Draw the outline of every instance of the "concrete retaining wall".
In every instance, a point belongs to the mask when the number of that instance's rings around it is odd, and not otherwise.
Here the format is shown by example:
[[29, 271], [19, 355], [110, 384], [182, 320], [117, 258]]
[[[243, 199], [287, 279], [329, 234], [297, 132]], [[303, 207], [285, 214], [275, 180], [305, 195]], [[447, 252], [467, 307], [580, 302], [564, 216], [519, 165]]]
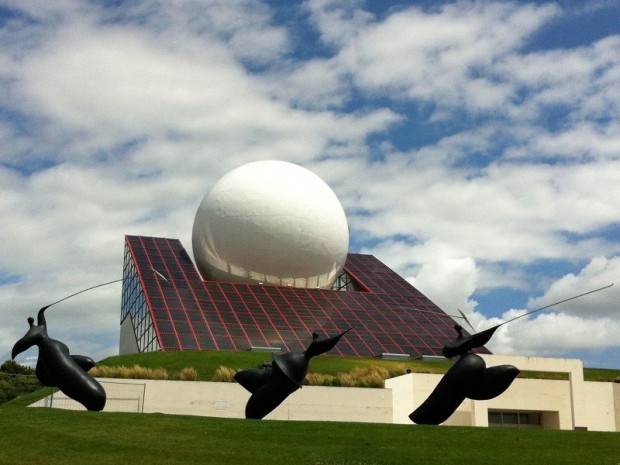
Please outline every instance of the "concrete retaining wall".
[[[620, 431], [620, 384], [585, 382], [583, 378], [583, 368], [580, 360], [492, 356], [484, 355], [488, 367], [506, 363], [513, 364], [523, 370], [563, 372], [568, 373], [568, 380], [516, 379], [506, 392], [494, 399], [487, 401], [465, 400], [444, 424], [466, 426], [488, 426], [489, 411], [540, 413], [543, 429], [586, 429], [600, 431]], [[265, 419], [392, 423], [411, 424], [408, 415], [430, 395], [443, 375], [411, 373], [387, 380], [383, 389], [306, 386], [290, 395], [281, 405], [268, 415]], [[235, 383], [194, 382], [184, 381], [99, 379], [109, 395], [105, 411], [150, 412], [217, 417], [244, 418], [245, 405], [251, 394]], [[47, 397], [32, 406], [83, 409], [83, 407], [60, 393], [55, 393], [53, 398]]]

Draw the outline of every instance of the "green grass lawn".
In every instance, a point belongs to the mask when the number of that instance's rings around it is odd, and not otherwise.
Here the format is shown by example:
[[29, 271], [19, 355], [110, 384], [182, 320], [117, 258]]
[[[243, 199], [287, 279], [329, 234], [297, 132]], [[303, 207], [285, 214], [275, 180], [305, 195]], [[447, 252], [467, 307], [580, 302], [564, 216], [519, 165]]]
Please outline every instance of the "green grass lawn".
[[[116, 366], [120, 365], [131, 366], [135, 364], [148, 368], [165, 368], [171, 375], [186, 367], [194, 367], [198, 372], [199, 380], [207, 381], [211, 380], [216, 369], [220, 366], [224, 366], [236, 369], [254, 368], [264, 362], [271, 362], [271, 353], [247, 351], [243, 352], [227, 351], [191, 351], [177, 352], [171, 351], [169, 352], [154, 352], [116, 356], [105, 359], [97, 364], [101, 365]], [[320, 356], [312, 359], [310, 366], [310, 372], [329, 374], [336, 374], [342, 372], [349, 372], [356, 368], [375, 365], [390, 368], [397, 367], [404, 374], [408, 368], [415, 372], [444, 373], [451, 366], [451, 362], [447, 360], [418, 361], [414, 360], [399, 361], [370, 358], [327, 356]]]
[[114, 465], [135, 463], [152, 465], [199, 464], [236, 465], [240, 464], [353, 465], [406, 464], [459, 465], [581, 464], [616, 465], [620, 462], [620, 433], [498, 429], [324, 422], [265, 421], [145, 414], [79, 412], [37, 408], [24, 408], [18, 403], [10, 403], [0, 408], [0, 464], [20, 465], [41, 464], [51, 465], [62, 464]]
[[[395, 464], [472, 465], [571, 464], [620, 465], [620, 433], [503, 429], [459, 427], [325, 422], [264, 421], [167, 415], [72, 411], [25, 407], [51, 391], [47, 388], [0, 406], [0, 465], [61, 464], [115, 465], [130, 463], [150, 464], [219, 464], [372, 465]], [[115, 357], [100, 362], [111, 365], [140, 365], [153, 368], [165, 367], [171, 373], [191, 365], [199, 371], [201, 379], [208, 379], [219, 364], [242, 369], [271, 359], [269, 354], [252, 352], [164, 352]], [[327, 373], [347, 371], [365, 364], [400, 364], [413, 371], [443, 372], [450, 367], [450, 361], [395, 361], [323, 356], [312, 360], [312, 370]], [[617, 371], [603, 370], [594, 372], [597, 378], [605, 380], [618, 375]]]

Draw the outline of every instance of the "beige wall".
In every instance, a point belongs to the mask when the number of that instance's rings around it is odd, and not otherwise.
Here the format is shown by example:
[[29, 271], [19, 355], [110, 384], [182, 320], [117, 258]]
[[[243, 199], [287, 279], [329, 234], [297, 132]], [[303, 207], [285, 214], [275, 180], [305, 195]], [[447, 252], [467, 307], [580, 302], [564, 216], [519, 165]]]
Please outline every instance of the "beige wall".
[[[294, 392], [278, 407], [265, 418], [272, 419], [307, 420], [391, 423], [393, 418], [392, 393], [389, 389], [355, 388], [342, 388], [315, 386], [305, 386], [300, 390]], [[249, 396], [249, 392], [243, 396], [244, 406]]]
[[[487, 401], [473, 401], [469, 399], [465, 399], [450, 418], [443, 424], [448, 425], [488, 427], [488, 410], [540, 411], [559, 412], [560, 421], [559, 425], [554, 422], [544, 426], [553, 429], [572, 429], [571, 396], [568, 381], [537, 380], [529, 379], [516, 379], [507, 391], [494, 399]], [[414, 409], [418, 407], [430, 394], [441, 378], [441, 375], [423, 374], [413, 374], [415, 388], [413, 389]], [[550, 415], [549, 420], [554, 417]]]
[[615, 409], [616, 431], [620, 431], [620, 383], [614, 383], [613, 386], [614, 405]]
[[[543, 428], [550, 429], [573, 429], [573, 423], [571, 401], [571, 393], [569, 381], [538, 380], [530, 379], [516, 379], [506, 392], [494, 399], [486, 401], [487, 409], [502, 410], [549, 412], [547, 416], [543, 415]], [[552, 411], [556, 413], [551, 415]]]
[[614, 383], [584, 382], [584, 390], [586, 398], [586, 425], [590, 430], [601, 431], [616, 431], [616, 412], [617, 408], [614, 408]]
[[[488, 367], [504, 364], [513, 364], [521, 370], [569, 373], [569, 380], [565, 381], [556, 380], [516, 379], [507, 391], [495, 398], [488, 401], [473, 401], [466, 399], [445, 423], [447, 425], [461, 425], [488, 426], [488, 410], [519, 411], [534, 411], [543, 413], [543, 428], [568, 430], [578, 428], [584, 428], [597, 431], [620, 431], [620, 388], [615, 383], [585, 382], [583, 378], [583, 366], [581, 361], [576, 359], [558, 359], [531, 357], [483, 355]], [[442, 377], [438, 375], [425, 375], [415, 374], [413, 395], [416, 406], [428, 396]]]
[[[523, 370], [567, 372], [570, 380], [560, 381], [554, 380], [516, 379], [505, 393], [489, 401], [465, 400], [444, 424], [487, 427], [489, 410], [542, 412], [543, 428], [564, 429], [585, 428], [598, 431], [620, 431], [620, 384], [612, 383], [584, 382], [581, 362], [577, 360], [490, 356], [485, 356], [488, 366], [510, 363]], [[411, 424], [408, 415], [425, 401], [443, 375], [415, 373], [386, 380], [384, 389], [305, 386], [292, 394], [265, 418], [283, 420], [319, 420], [353, 422], [373, 422]], [[181, 381], [100, 379], [108, 395], [105, 411], [137, 411], [220, 417], [244, 418], [244, 409], [250, 394], [237, 383], [222, 383]], [[53, 405], [62, 408], [83, 408], [78, 404], [57, 392]], [[49, 406], [50, 398], [39, 401], [33, 406]]]
[[[108, 397], [104, 411], [142, 411], [146, 413], [157, 413], [235, 418], [245, 418], [245, 406], [251, 394], [237, 383], [225, 383], [155, 380], [125, 380], [98, 378], [107, 393]], [[264, 419], [291, 420], [307, 420], [392, 423], [393, 415], [392, 407], [393, 401], [392, 391], [388, 389], [354, 388], [340, 388], [316, 386], [305, 386], [289, 396], [284, 402], [268, 415]], [[53, 406], [70, 409], [84, 409], [81, 405], [60, 393], [55, 393], [53, 401], [48, 397], [32, 405], [34, 407], [44, 407]], [[142, 404], [137, 398], [140, 394], [143, 399]]]
[[[587, 403], [583, 374], [583, 365], [581, 360], [575, 359], [546, 358], [540, 357], [505, 356], [498, 355], [483, 355], [488, 367], [503, 364], [511, 364], [516, 366], [523, 371], [536, 371], [568, 373], [569, 379], [569, 390], [570, 400], [572, 408], [569, 410], [571, 417], [571, 429], [576, 428], [587, 428]], [[560, 411], [560, 429], [568, 429], [564, 411]]]
[[392, 422], [396, 424], [411, 424], [411, 421], [408, 416], [414, 409], [414, 397], [412, 394], [414, 391], [414, 379], [413, 374], [408, 374], [385, 380], [385, 388], [391, 391], [392, 403]]

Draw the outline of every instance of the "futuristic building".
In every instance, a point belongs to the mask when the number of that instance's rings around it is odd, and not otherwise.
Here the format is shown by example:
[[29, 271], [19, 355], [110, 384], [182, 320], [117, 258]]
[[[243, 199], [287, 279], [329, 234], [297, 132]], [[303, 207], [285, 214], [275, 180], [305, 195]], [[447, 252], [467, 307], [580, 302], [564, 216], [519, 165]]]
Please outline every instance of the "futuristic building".
[[125, 353], [162, 350], [256, 350], [291, 351], [306, 347], [314, 331], [327, 335], [334, 335], [353, 327], [330, 353], [357, 356], [411, 357], [440, 356], [444, 342], [455, 338], [454, 320], [403, 278], [372, 256], [349, 253], [343, 270], [331, 289], [301, 288], [268, 284], [203, 280], [182, 244], [176, 239], [135, 236], [125, 238], [124, 281], [122, 296], [120, 352]]
[[194, 263], [181, 243], [175, 239], [127, 236], [125, 246], [121, 322], [120, 353], [164, 350], [250, 350], [293, 351], [306, 347], [315, 332], [331, 337], [353, 327], [331, 352], [342, 355], [408, 357], [439, 356], [445, 342], [455, 337], [454, 320], [400, 276], [372, 256], [349, 253], [349, 228], [344, 210], [332, 189], [314, 173], [298, 165], [276, 160], [263, 160], [242, 165], [221, 177], [204, 197], [195, 216], [192, 233]]

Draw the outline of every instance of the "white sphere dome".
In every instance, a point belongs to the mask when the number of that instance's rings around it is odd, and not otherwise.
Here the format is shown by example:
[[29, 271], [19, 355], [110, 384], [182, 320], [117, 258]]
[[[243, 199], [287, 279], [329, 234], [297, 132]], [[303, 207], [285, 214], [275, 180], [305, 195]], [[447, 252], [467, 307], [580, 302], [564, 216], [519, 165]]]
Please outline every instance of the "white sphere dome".
[[336, 195], [322, 179], [307, 169], [288, 162], [269, 160], [250, 163], [233, 170], [222, 177], [205, 196], [195, 216], [192, 235], [192, 246], [196, 264], [204, 279], [227, 281], [244, 281], [307, 288], [330, 288], [343, 268], [348, 253], [349, 231], [345, 213]]

